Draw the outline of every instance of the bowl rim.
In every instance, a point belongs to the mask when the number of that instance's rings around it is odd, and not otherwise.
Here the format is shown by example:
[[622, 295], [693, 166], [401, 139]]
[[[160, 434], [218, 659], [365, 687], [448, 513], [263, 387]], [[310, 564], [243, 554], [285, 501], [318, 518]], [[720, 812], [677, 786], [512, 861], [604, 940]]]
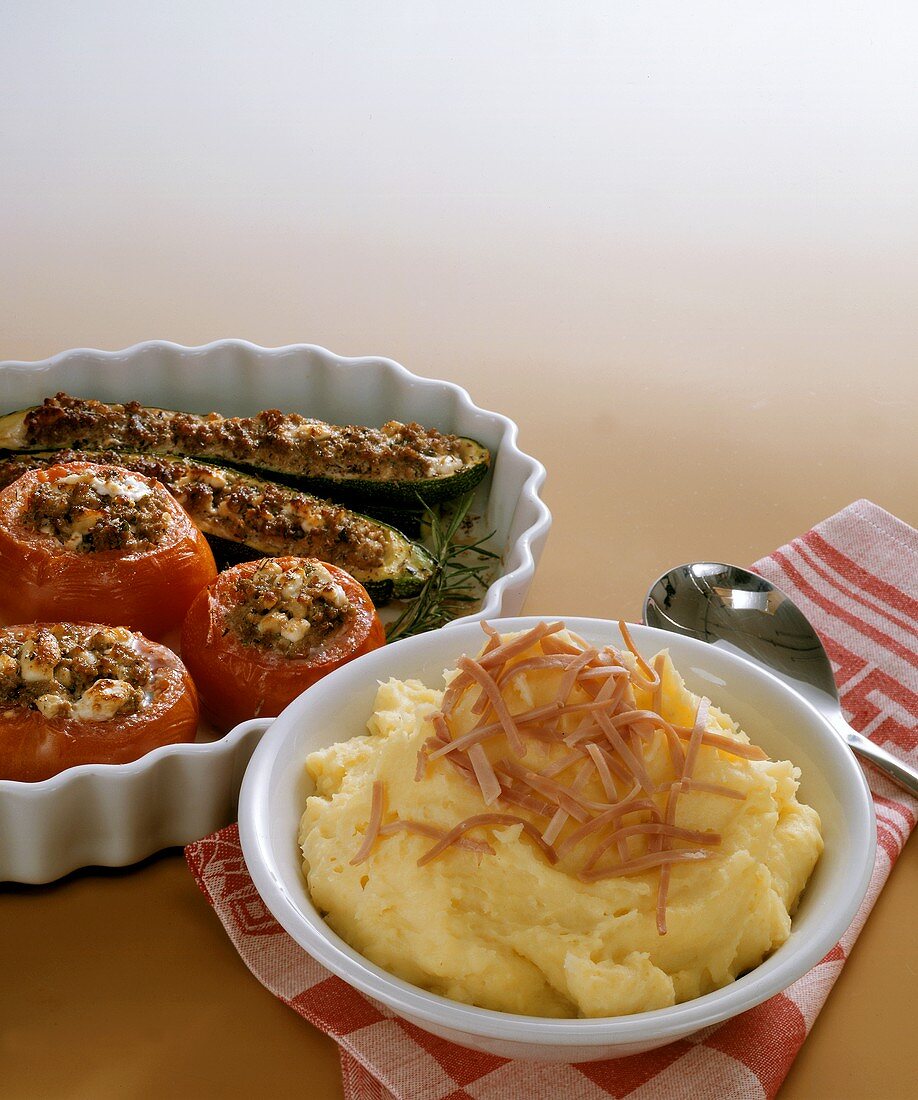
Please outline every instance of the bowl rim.
[[[463, 387], [450, 381], [415, 374], [393, 359], [379, 355], [342, 356], [318, 344], [294, 343], [270, 347], [233, 337], [219, 339], [200, 345], [186, 345], [167, 340], [150, 339], [114, 351], [83, 346], [67, 349], [41, 360], [0, 360], [0, 375], [36, 374], [60, 367], [66, 369], [70, 361], [89, 356], [130, 371], [132, 357], [159, 352], [200, 357], [231, 351], [243, 351], [260, 356], [313, 355], [349, 370], [374, 364], [414, 387], [446, 389], [455, 394], [461, 409], [492, 419], [500, 437], [500, 449], [513, 457], [514, 461], [527, 468], [519, 494], [535, 511], [525, 530], [507, 548], [505, 558], [518, 555], [518, 562], [489, 585], [479, 612], [452, 621], [458, 623], [495, 614], [503, 602], [506, 591], [535, 574], [535, 546], [547, 533], [553, 517], [538, 493], [547, 476], [544, 464], [518, 447], [518, 425], [506, 415], [476, 405]], [[208, 741], [162, 746], [133, 761], [121, 764], [79, 764], [45, 780], [34, 782], [0, 779], [0, 796], [14, 794], [20, 797], [36, 798], [82, 781], [85, 776], [128, 778], [168, 755], [208, 756], [230, 751], [252, 726], [250, 721], [238, 725], [220, 737]]]
[[[239, 804], [239, 828], [241, 847], [254, 884], [269, 910], [298, 944], [324, 966], [364, 994], [382, 1002], [398, 1014], [477, 1037], [569, 1047], [674, 1039], [747, 1011], [788, 987], [823, 959], [848, 928], [866, 894], [874, 867], [877, 840], [874, 805], [865, 776], [852, 752], [820, 711], [762, 665], [718, 648], [718, 659], [739, 667], [739, 672], [764, 679], [769, 689], [801, 706], [825, 735], [822, 745], [838, 762], [850, 781], [845, 816], [856, 815], [862, 839], [859, 849], [848, 854], [855, 870], [846, 902], [803, 944], [763, 973], [761, 964], [723, 988], [667, 1008], [614, 1017], [561, 1019], [521, 1015], [464, 1004], [430, 992], [394, 976], [361, 955], [322, 922], [322, 934], [305, 921], [286, 892], [284, 876], [274, 864], [270, 842], [272, 834], [266, 791], [280, 747], [296, 730], [295, 721], [308, 706], [301, 695], [283, 712], [255, 750], [244, 775]], [[539, 615], [490, 620], [499, 631], [525, 629], [540, 621], [560, 619], [577, 631], [617, 628], [617, 621], [590, 617]], [[713, 648], [706, 643], [639, 624], [628, 624], [638, 644], [644, 638], [680, 645], [702, 658]], [[374, 660], [372, 653], [331, 674], [316, 687], [334, 691], [340, 679], [360, 673], [360, 663]], [[400, 640], [379, 652], [422, 648], [430, 634]], [[443, 628], [445, 633], [462, 626], [470, 630], [474, 622], [468, 621]]]

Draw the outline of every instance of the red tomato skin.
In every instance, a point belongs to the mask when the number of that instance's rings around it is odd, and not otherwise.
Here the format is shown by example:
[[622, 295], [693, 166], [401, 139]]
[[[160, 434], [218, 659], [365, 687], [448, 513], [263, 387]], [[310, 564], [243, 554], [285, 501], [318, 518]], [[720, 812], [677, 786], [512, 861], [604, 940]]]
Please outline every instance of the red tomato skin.
[[[254, 572], [262, 562], [253, 561], [240, 564], [225, 571], [195, 598], [183, 623], [181, 647], [183, 658], [197, 685], [203, 708], [221, 730], [225, 731], [246, 720], [256, 717], [275, 717], [302, 692], [336, 668], [385, 644], [385, 632], [382, 622], [363, 586], [342, 569], [328, 563], [321, 563], [344, 588], [356, 611], [353, 634], [339, 652], [332, 652], [327, 660], [290, 659], [241, 643], [222, 626], [229, 596], [240, 573]], [[282, 563], [293, 559], [277, 558]]]
[[[61, 718], [47, 719], [38, 710], [11, 708], [0, 719], [0, 779], [28, 782], [42, 781], [74, 766], [94, 763], [117, 764], [130, 762], [163, 745], [195, 741], [199, 719], [199, 704], [196, 688], [186, 668], [172, 651], [141, 636], [137, 641], [138, 647], [154, 665], [156, 698], [136, 714], [103, 722], [80, 721]], [[2, 631], [33, 632], [44, 623], [7, 627]], [[106, 624], [75, 624], [91, 632]]]
[[[95, 467], [92, 463], [76, 462], [26, 473], [0, 493], [0, 577], [13, 579], [12, 583], [0, 585], [0, 620], [6, 623], [45, 621], [87, 621], [124, 626], [156, 639], [179, 625], [196, 594], [216, 576], [216, 566], [208, 542], [174, 498], [166, 493], [173, 522], [166, 539], [151, 550], [124, 554], [116, 550], [79, 554], [66, 549], [52, 537], [32, 531], [22, 523], [21, 516], [35, 487], [42, 482]], [[130, 475], [166, 492], [157, 482], [137, 474]]]

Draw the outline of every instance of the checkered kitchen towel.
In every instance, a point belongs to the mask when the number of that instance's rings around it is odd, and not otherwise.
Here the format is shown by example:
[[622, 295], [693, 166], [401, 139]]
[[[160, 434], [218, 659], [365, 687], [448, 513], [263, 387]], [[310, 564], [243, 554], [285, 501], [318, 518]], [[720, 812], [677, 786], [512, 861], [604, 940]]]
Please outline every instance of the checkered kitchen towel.
[[[604, 1100], [609, 1097], [651, 1100], [773, 1097], [828, 995], [915, 821], [918, 805], [873, 769], [867, 769], [877, 811], [879, 840], [877, 860], [869, 892], [850, 930], [820, 964], [784, 992], [741, 1016], [655, 1051], [621, 1059], [576, 1065], [518, 1062], [471, 1051], [427, 1034], [370, 1001], [318, 965], [289, 938], [266, 909], [247, 874], [235, 825], [186, 848], [187, 862], [248, 967], [267, 988], [340, 1044], [345, 1096], [350, 1100], [525, 1100], [561, 1096], [569, 1100]], [[819, 630], [833, 664], [847, 717], [854, 727], [915, 764], [918, 757], [918, 533], [873, 504], [862, 499], [756, 564], [755, 569], [790, 594]]]

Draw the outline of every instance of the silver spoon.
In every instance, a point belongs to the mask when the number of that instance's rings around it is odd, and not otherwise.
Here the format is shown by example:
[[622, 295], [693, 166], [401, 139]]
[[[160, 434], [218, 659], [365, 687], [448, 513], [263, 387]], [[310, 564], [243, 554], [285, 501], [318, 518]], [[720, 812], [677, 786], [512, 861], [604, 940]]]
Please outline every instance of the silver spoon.
[[843, 718], [837, 688], [829, 659], [812, 625], [788, 596], [766, 579], [741, 567], [704, 562], [681, 565], [662, 575], [650, 588], [644, 602], [644, 620], [647, 625], [720, 645], [761, 662], [817, 708], [856, 753], [864, 757], [912, 794], [918, 795], [918, 772], [851, 728]]

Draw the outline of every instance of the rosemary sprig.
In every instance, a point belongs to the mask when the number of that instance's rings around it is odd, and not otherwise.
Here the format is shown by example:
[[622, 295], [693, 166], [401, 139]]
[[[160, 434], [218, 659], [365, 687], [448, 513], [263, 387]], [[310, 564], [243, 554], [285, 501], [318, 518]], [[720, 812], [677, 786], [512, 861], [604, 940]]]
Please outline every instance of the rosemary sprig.
[[487, 573], [491, 564], [501, 556], [483, 546], [493, 536], [493, 532], [471, 543], [459, 541], [457, 537], [466, 522], [474, 494], [470, 492], [437, 510], [425, 506], [425, 519], [429, 528], [428, 547], [436, 563], [435, 569], [419, 594], [387, 628], [387, 642], [439, 628], [466, 611], [467, 605], [480, 599], [488, 585]]

